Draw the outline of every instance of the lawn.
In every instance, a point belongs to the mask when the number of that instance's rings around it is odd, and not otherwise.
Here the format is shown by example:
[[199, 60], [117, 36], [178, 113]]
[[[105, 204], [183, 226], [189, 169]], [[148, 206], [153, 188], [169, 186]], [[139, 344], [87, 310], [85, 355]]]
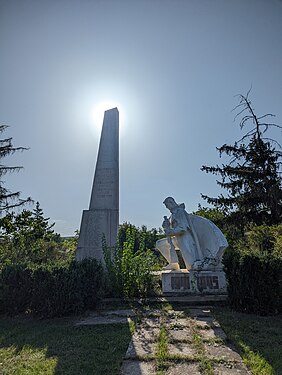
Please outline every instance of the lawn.
[[122, 324], [75, 327], [71, 319], [43, 320], [36, 320], [21, 318], [8, 318], [0, 317], [0, 375], [10, 375], [14, 374], [21, 375], [36, 375], [40, 374], [65, 375], [94, 374], [92, 375], [110, 374], [112, 375], [119, 374], [120, 365], [124, 354], [131, 338], [130, 330], [128, 325]]
[[[119, 324], [95, 326], [74, 326], [73, 319], [40, 320], [23, 318], [2, 318], [0, 320], [0, 375], [36, 375], [40, 374], [53, 375], [104, 375], [119, 375], [120, 365], [131, 338], [130, 326]], [[228, 307], [218, 307], [213, 310], [216, 317], [225, 331], [228, 337], [235, 345], [242, 356], [245, 363], [251, 370], [253, 375], [282, 375], [282, 316], [264, 317], [233, 312]], [[173, 306], [177, 309], [189, 309], [189, 306]], [[151, 306], [151, 309], [160, 308], [160, 306]]]
[[226, 307], [224, 308], [217, 308], [214, 310], [216, 317], [230, 340], [234, 343], [241, 355], [245, 363], [254, 375], [282, 375], [282, 316], [271, 316], [265, 317], [235, 312]]

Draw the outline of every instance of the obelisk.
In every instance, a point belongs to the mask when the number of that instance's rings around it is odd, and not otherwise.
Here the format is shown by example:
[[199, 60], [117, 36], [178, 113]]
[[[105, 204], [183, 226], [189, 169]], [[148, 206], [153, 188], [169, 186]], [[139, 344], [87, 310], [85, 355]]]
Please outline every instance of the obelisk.
[[108, 246], [112, 247], [116, 244], [119, 219], [119, 113], [117, 107], [109, 110], [105, 111], [95, 172], [90, 202], [89, 209], [83, 211], [77, 250], [76, 255], [76, 260], [80, 261], [86, 258], [95, 258], [103, 262], [102, 238], [104, 234]]

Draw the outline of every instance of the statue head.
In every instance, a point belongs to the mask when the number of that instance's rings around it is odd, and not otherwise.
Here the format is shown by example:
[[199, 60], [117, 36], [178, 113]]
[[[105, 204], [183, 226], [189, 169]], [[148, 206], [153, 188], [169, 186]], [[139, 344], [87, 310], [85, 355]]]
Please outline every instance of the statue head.
[[167, 197], [163, 202], [167, 208], [171, 211], [173, 208], [178, 207], [178, 205], [175, 201], [174, 198], [170, 197]]

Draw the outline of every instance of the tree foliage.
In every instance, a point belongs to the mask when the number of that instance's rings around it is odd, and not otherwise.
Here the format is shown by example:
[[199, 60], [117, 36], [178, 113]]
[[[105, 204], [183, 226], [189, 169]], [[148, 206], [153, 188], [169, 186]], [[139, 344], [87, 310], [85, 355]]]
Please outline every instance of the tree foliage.
[[13, 212], [8, 213], [7, 215], [0, 219], [0, 265], [11, 264], [27, 264], [30, 266], [41, 264], [52, 264], [71, 261], [74, 257], [76, 239], [62, 240], [59, 234], [55, 233], [53, 229], [54, 224], [49, 224], [49, 218], [45, 218], [43, 211], [40, 207], [38, 201], [34, 210], [32, 211], [24, 209], [21, 213], [17, 214]]
[[217, 197], [212, 197], [202, 194], [203, 199], [225, 213], [229, 222], [237, 225], [243, 232], [248, 224], [253, 223], [259, 225], [265, 224], [270, 225], [281, 223], [282, 213], [282, 191], [280, 171], [280, 161], [281, 153], [275, 149], [275, 145], [279, 145], [277, 141], [265, 137], [264, 134], [271, 127], [282, 128], [275, 124], [268, 123], [264, 122], [266, 117], [274, 115], [269, 114], [258, 117], [255, 114], [248, 96], [239, 95], [240, 100], [239, 105], [235, 108], [240, 110], [235, 117], [242, 116], [241, 120], [239, 124], [242, 129], [250, 124], [254, 126], [237, 142], [232, 145], [225, 144], [218, 148], [220, 157], [224, 154], [231, 159], [229, 163], [221, 165], [211, 166], [202, 166], [202, 170], [219, 176], [221, 179], [216, 181], [219, 186], [227, 191], [226, 197], [222, 194]]
[[118, 235], [118, 246], [122, 248], [124, 241], [125, 243], [129, 233], [132, 234], [132, 241], [134, 241], [132, 244], [133, 251], [135, 252], [139, 250], [144, 251], [148, 249], [154, 252], [156, 242], [159, 238], [160, 234], [155, 228], [148, 230], [144, 224], [141, 228], [138, 228], [132, 224], [126, 222], [121, 224], [119, 228]]
[[[31, 198], [23, 199], [20, 198], [20, 191], [12, 192], [5, 187], [4, 186], [5, 182], [2, 178], [8, 173], [17, 172], [23, 168], [22, 166], [9, 166], [2, 164], [2, 159], [7, 156], [11, 155], [18, 151], [22, 151], [27, 150], [27, 148], [21, 147], [14, 147], [12, 143], [12, 137], [7, 137], [9, 138], [0, 139], [0, 182], [0, 211], [7, 210], [15, 207], [20, 206], [28, 202], [31, 202]], [[0, 125], [0, 133], [2, 133], [6, 130], [8, 126], [4, 125]]]

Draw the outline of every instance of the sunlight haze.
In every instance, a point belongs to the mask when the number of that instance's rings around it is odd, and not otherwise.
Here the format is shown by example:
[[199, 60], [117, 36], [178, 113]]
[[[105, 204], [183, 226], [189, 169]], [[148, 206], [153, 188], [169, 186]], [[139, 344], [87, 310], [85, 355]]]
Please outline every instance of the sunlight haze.
[[[163, 216], [168, 214], [162, 202], [166, 196], [173, 196], [178, 203], [184, 202], [188, 212], [196, 210], [199, 203], [206, 204], [201, 198], [201, 192], [214, 197], [220, 193], [215, 176], [205, 174], [200, 169], [202, 165], [212, 165], [223, 162], [215, 149], [225, 143], [231, 144], [244, 135], [234, 120], [235, 113], [231, 111], [238, 103], [237, 93], [245, 95], [252, 86], [250, 97], [257, 114], [273, 113], [277, 124], [282, 124], [282, 2], [278, 0], [239, 0], [235, 1], [215, 0], [156, 0], [152, 1], [112, 0], [99, 1], [77, 0], [46, 1], [28, 0], [0, 0], [0, 123], [10, 125], [3, 137], [11, 136], [15, 146], [30, 147], [28, 151], [3, 159], [4, 164], [25, 166], [23, 171], [5, 176], [6, 187], [13, 191], [21, 190], [23, 198], [29, 196], [40, 203], [45, 215], [56, 224], [55, 229], [63, 235], [72, 235], [80, 225], [82, 210], [87, 209], [91, 191], [104, 110], [117, 107], [120, 113], [120, 222], [128, 221], [138, 226], [145, 225], [149, 228], [161, 226]], [[281, 142], [281, 131], [270, 134]]]

